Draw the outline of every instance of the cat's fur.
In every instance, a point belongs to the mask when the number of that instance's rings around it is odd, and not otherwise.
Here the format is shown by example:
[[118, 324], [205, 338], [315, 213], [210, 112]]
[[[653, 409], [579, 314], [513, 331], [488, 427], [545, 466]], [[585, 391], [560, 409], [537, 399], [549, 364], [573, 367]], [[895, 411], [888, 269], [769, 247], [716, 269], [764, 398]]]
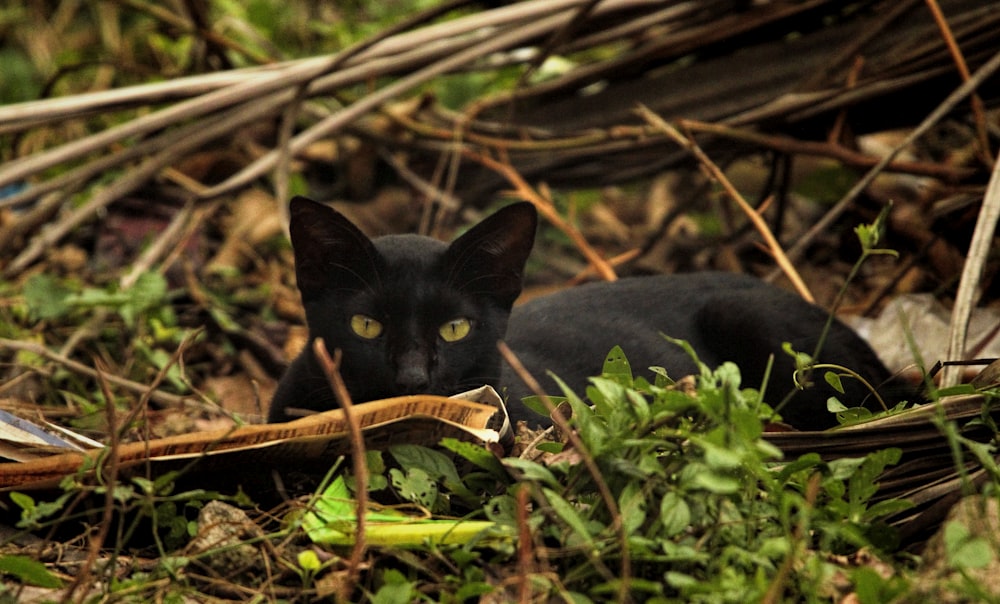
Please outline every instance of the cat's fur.
[[[342, 349], [340, 372], [355, 403], [411, 393], [452, 394], [488, 383], [507, 393], [510, 416], [537, 425], [548, 422], [519, 403], [527, 390], [502, 362], [495, 343], [503, 338], [532, 373], [541, 380], [549, 369], [581, 393], [588, 377], [599, 374], [606, 352], [621, 344], [633, 367], [664, 366], [675, 379], [696, 370], [684, 350], [660, 337], [660, 332], [688, 341], [710, 367], [732, 360], [741, 368], [745, 386], [759, 386], [770, 355], [774, 360], [766, 399], [776, 403], [792, 390], [793, 361], [780, 348], [788, 340], [796, 350], [812, 353], [828, 314], [790, 293], [748, 276], [716, 273], [631, 278], [581, 286], [510, 309], [521, 288], [523, 268], [533, 243], [537, 218], [533, 206], [522, 202], [503, 208], [448, 245], [426, 237], [399, 234], [371, 240], [333, 209], [301, 197], [291, 201], [291, 231], [298, 279], [311, 341], [282, 378], [272, 404], [269, 421], [291, 420], [296, 409], [323, 410], [338, 406], [312, 351], [312, 338], [323, 337], [329, 350]], [[820, 355], [820, 361], [854, 368], [872, 384], [882, 384], [890, 374], [865, 342], [836, 320]], [[840, 396], [820, 379], [815, 387], [798, 393], [781, 412], [787, 422], [804, 430], [834, 426], [834, 417], [826, 411], [826, 398], [836, 395], [853, 405], [863, 400], [868, 393], [853, 380], [844, 380], [848, 393]], [[383, 332], [369, 340], [353, 333], [350, 320], [357, 314], [380, 321]], [[458, 318], [468, 319], [472, 329], [459, 341], [446, 342], [438, 332], [441, 327]], [[543, 383], [555, 394], [554, 383], [546, 378]]]

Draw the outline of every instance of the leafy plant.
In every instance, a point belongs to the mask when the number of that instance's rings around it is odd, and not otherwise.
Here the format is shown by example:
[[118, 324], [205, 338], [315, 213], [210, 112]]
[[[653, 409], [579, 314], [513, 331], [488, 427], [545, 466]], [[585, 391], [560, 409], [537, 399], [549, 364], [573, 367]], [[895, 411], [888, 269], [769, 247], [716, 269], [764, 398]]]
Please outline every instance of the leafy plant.
[[[791, 461], [764, 439], [763, 418], [771, 414], [755, 390], [741, 388], [739, 368], [727, 363], [713, 371], [701, 364], [696, 393], [678, 391], [661, 370], [655, 384], [634, 375], [621, 349], [610, 352], [602, 376], [593, 379], [586, 392], [593, 407], [567, 388], [563, 392], [574, 413], [570, 422], [579, 440], [564, 443], [561, 452], [544, 462], [512, 457], [501, 461], [509, 474], [498, 474], [494, 457], [479, 447], [449, 445], [457, 459], [416, 445], [390, 449], [400, 467], [385, 470], [396, 497], [440, 514], [485, 518], [511, 535], [527, 536], [531, 543], [474, 539], [460, 545], [435, 545], [438, 554], [452, 561], [447, 580], [432, 587], [420, 581], [421, 574], [383, 574], [375, 592], [389, 594], [438, 591], [437, 599], [451, 599], [469, 568], [468, 559], [488, 556], [500, 576], [489, 584], [511, 581], [524, 582], [535, 596], [595, 602], [625, 595], [633, 600], [726, 601], [757, 600], [774, 591], [791, 600], [814, 596], [836, 571], [828, 556], [864, 547], [887, 552], [896, 542], [883, 520], [910, 504], [895, 500], [873, 502], [881, 472], [900, 458], [898, 449], [877, 450], [863, 457], [825, 462], [813, 453]], [[353, 503], [345, 503], [340, 522], [353, 518]], [[456, 460], [483, 471], [460, 472]], [[474, 495], [491, 482], [493, 495]]]

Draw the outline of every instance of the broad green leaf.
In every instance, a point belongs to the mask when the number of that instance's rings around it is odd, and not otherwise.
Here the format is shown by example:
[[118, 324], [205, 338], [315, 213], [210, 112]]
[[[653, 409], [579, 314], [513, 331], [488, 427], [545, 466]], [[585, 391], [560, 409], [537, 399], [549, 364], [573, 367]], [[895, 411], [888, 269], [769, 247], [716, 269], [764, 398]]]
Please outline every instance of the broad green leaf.
[[498, 479], [506, 481], [508, 477], [504, 469], [502, 464], [496, 455], [482, 446], [465, 441], [452, 438], [444, 438], [441, 442], [441, 446], [452, 451], [476, 466], [485, 470]]
[[624, 352], [620, 346], [614, 346], [606, 356], [602, 371], [602, 375], [625, 387], [630, 387], [633, 382], [633, 375], [631, 367]]
[[626, 534], [631, 534], [640, 528], [646, 520], [646, 495], [643, 491], [639, 483], [634, 482], [630, 482], [623, 490], [618, 500], [619, 512], [621, 515], [624, 528]]
[[69, 289], [58, 282], [54, 277], [41, 273], [31, 276], [24, 285], [23, 294], [32, 317], [41, 320], [59, 318], [66, 315], [71, 308], [67, 300], [72, 293]]
[[392, 485], [400, 497], [430, 510], [435, 509], [438, 498], [438, 485], [422, 468], [408, 468], [404, 471], [394, 468], [389, 471]]
[[475, 499], [475, 495], [468, 490], [459, 475], [451, 458], [437, 450], [418, 445], [405, 444], [391, 446], [388, 451], [398, 463], [408, 471], [412, 469], [421, 469], [431, 478], [435, 480], [441, 480], [446, 488], [453, 493], [466, 497]]
[[596, 546], [584, 520], [579, 514], [576, 508], [555, 491], [547, 488], [543, 488], [546, 499], [553, 510], [566, 524], [573, 533], [575, 537], [583, 541], [591, 548], [595, 548]]
[[988, 540], [982, 537], [971, 535], [967, 527], [960, 522], [950, 521], [945, 524], [943, 536], [947, 560], [953, 568], [964, 569], [983, 568], [992, 562], [994, 555]]
[[824, 378], [826, 382], [838, 392], [844, 395], [845, 391], [844, 386], [843, 386], [840, 375], [835, 372], [831, 371], [826, 371], [824, 374]]
[[678, 534], [685, 530], [691, 523], [691, 512], [687, 502], [677, 493], [672, 491], [665, 494], [661, 500], [660, 509], [660, 520], [667, 536], [673, 536]]
[[62, 582], [57, 576], [47, 569], [44, 564], [26, 556], [16, 555], [2, 555], [0, 559], [0, 573], [12, 575], [24, 583], [45, 588], [57, 588], [62, 587]]

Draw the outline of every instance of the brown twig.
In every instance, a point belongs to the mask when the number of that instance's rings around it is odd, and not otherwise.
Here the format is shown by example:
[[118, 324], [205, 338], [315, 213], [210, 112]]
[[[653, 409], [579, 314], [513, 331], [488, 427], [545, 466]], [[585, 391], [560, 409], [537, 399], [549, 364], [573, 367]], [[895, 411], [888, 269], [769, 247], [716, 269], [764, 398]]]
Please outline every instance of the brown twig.
[[357, 487], [355, 492], [356, 502], [356, 533], [348, 570], [348, 578], [341, 587], [341, 600], [347, 601], [360, 576], [361, 564], [366, 547], [365, 536], [368, 501], [368, 470], [366, 460], [366, 450], [359, 422], [353, 411], [353, 405], [345, 384], [339, 372], [341, 353], [340, 349], [336, 350], [332, 360], [322, 338], [316, 338], [313, 343], [313, 351], [343, 411], [350, 432], [353, 470]]
[[826, 232], [832, 224], [846, 209], [874, 180], [893, 160], [900, 152], [926, 133], [934, 125], [947, 115], [953, 108], [970, 94], [987, 79], [1000, 70], [1000, 51], [979, 68], [971, 78], [956, 89], [941, 103], [889, 153], [888, 153], [874, 166], [806, 233], [788, 250], [787, 254], [790, 260], [798, 259], [819, 234]]
[[[621, 550], [621, 561], [620, 576], [616, 577], [619, 582], [618, 602], [626, 602], [630, 600], [629, 591], [632, 576], [630, 552], [620, 510], [614, 496], [595, 461], [586, 446], [564, 417], [559, 413], [536, 379], [531, 375], [509, 347], [502, 341], [498, 343], [498, 348], [502, 356], [518, 377], [524, 382], [531, 392], [535, 393], [548, 411], [553, 422], [566, 437], [578, 453], [587, 468], [612, 519], [611, 528], [617, 536]], [[598, 559], [594, 559], [592, 563], [608, 572], [604, 564]]]
[[511, 164], [498, 161], [490, 157], [470, 151], [466, 151], [467, 156], [502, 175], [515, 187], [515, 195], [532, 203], [538, 211], [553, 225], [567, 235], [601, 278], [608, 281], [613, 281], [618, 278], [612, 266], [598, 254], [578, 230], [562, 218], [550, 200], [537, 193], [520, 175]]
[[531, 579], [534, 557], [532, 553], [533, 540], [528, 517], [530, 491], [521, 484], [516, 493], [517, 508], [516, 508], [518, 532], [517, 553], [517, 559], [518, 601], [527, 604], [531, 602]]
[[[12, 350], [29, 352], [37, 355], [59, 364], [74, 372], [87, 376], [93, 379], [99, 379], [99, 372], [85, 365], [53, 351], [38, 343], [29, 341], [17, 341], [4, 338], [0, 338], [0, 347]], [[114, 385], [134, 393], [142, 395], [148, 394], [149, 399], [163, 405], [181, 407], [188, 398], [160, 391], [151, 391], [148, 384], [137, 382], [113, 375], [106, 375], [102, 377]]]
[[[939, 5], [937, 0], [926, 0], [926, 3], [932, 14], [955, 65], [963, 81], [968, 82], [971, 76], [963, 54], [955, 39], [952, 31]], [[970, 102], [976, 125], [976, 130], [981, 154], [986, 164], [991, 166], [994, 162], [990, 146], [984, 105], [982, 100], [978, 94], [974, 92], [970, 96]]]
[[[995, 162], [978, 217], [961, 276], [950, 323], [949, 344], [947, 359], [956, 360], [965, 358], [968, 329], [972, 311], [977, 299], [981, 294], [979, 285], [987, 260], [993, 248], [994, 236], [1000, 216], [1000, 158]], [[961, 378], [961, 367], [947, 366], [942, 373], [941, 380], [942, 386], [958, 385]]]
[[809, 529], [809, 513], [814, 509], [816, 500], [818, 496], [822, 476], [818, 472], [811, 475], [807, 484], [803, 504], [799, 511], [799, 521], [792, 531], [792, 546], [785, 556], [766, 593], [761, 601], [764, 604], [772, 604], [783, 601], [783, 596], [788, 578], [797, 562], [797, 557], [805, 546], [803, 540]]
[[764, 239], [772, 256], [802, 297], [809, 302], [814, 302], [813, 297], [798, 273], [787, 257], [784, 251], [759, 212], [750, 206], [717, 165], [707, 156], [690, 135], [686, 137], [668, 123], [646, 107], [640, 105], [638, 112], [646, 121], [666, 134], [695, 156], [703, 170], [707, 172], [708, 176], [720, 184], [729, 196], [741, 209], [751, 221]]
[[[835, 147], [839, 147], [844, 131], [848, 110], [845, 108], [839, 111], [836, 116], [827, 138], [828, 142]], [[864, 58], [859, 55], [855, 59], [853, 64], [848, 74], [845, 84], [845, 90], [851, 90], [856, 87], [859, 75], [864, 65]]]
[[[786, 136], [767, 134], [717, 123], [710, 123], [694, 120], [683, 119], [676, 121], [679, 127], [693, 132], [708, 134], [746, 143], [787, 154], [816, 156], [834, 159], [848, 165], [863, 168], [871, 168], [880, 162], [879, 158], [864, 154], [832, 142], [820, 142], [799, 140]], [[963, 168], [928, 162], [893, 160], [884, 167], [886, 171], [933, 177], [952, 182], [956, 182], [973, 174], [974, 170], [970, 168]]]
[[88, 545], [86, 560], [70, 586], [65, 590], [62, 602], [72, 601], [77, 590], [83, 586], [89, 585], [89, 579], [111, 528], [114, 512], [116, 508], [115, 499], [119, 468], [119, 452], [120, 436], [116, 420], [116, 412], [113, 393], [110, 388], [109, 382], [106, 378], [107, 372], [100, 359], [96, 359], [98, 381], [105, 400], [105, 410], [109, 439], [100, 476], [102, 485], [105, 489], [101, 521], [96, 528], [96, 532], [91, 534]]

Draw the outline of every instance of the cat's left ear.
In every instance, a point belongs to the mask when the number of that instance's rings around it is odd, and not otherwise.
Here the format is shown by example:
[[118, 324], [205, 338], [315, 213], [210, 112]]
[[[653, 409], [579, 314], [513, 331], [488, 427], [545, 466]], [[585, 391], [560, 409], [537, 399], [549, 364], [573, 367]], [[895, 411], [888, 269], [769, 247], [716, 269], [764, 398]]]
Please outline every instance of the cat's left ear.
[[454, 241], [449, 247], [444, 257], [451, 269], [452, 283], [462, 290], [474, 294], [484, 294], [498, 299], [506, 306], [512, 305], [522, 289], [524, 267], [533, 245], [537, 224], [537, 212], [530, 202], [520, 202], [504, 207], [485, 219]]

